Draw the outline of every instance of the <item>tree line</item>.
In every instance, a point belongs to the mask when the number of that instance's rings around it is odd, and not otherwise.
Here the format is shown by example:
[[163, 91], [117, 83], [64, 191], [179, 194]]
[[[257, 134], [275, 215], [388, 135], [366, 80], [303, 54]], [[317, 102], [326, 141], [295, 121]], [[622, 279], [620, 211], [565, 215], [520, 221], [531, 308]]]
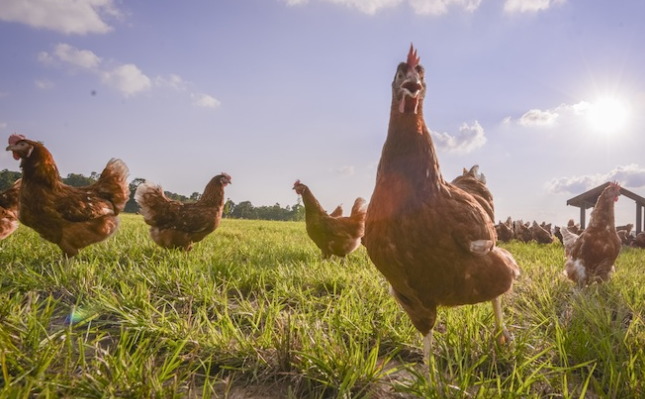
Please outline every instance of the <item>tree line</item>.
[[[243, 201], [237, 204], [228, 198], [225, 203], [223, 213], [223, 217], [231, 218], [246, 219], [288, 221], [295, 221], [304, 220], [304, 208], [299, 197], [297, 203], [293, 205], [288, 205], [284, 208], [278, 203], [271, 206], [255, 206], [249, 201]], [[101, 175], [96, 172], [92, 172], [89, 177], [82, 174], [69, 173], [66, 177], [61, 177], [63, 183], [71, 186], [78, 187], [90, 185], [96, 182]], [[138, 186], [146, 180], [138, 177], [129, 182], [130, 194], [130, 198], [125, 207], [123, 212], [133, 213], [137, 213], [140, 208], [134, 199], [134, 195]], [[0, 172], [0, 191], [4, 190], [12, 186], [15, 181], [21, 177], [21, 172], [11, 171], [5, 169]], [[187, 203], [198, 201], [201, 196], [200, 192], [193, 192], [189, 197], [168, 191], [163, 191], [167, 198]]]

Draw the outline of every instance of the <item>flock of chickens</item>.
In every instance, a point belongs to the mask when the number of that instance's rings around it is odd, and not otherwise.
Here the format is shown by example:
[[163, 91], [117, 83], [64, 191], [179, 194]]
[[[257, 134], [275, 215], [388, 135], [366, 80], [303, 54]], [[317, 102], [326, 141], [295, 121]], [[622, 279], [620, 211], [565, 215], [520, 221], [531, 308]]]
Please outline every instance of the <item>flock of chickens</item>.
[[[388, 132], [379, 163], [375, 186], [369, 205], [361, 198], [356, 199], [349, 216], [343, 216], [340, 207], [330, 214], [323, 209], [308, 186], [297, 180], [292, 188], [302, 197], [305, 208], [307, 233], [322, 252], [323, 257], [345, 256], [364, 244], [371, 260], [391, 285], [391, 292], [424, 338], [424, 353], [430, 359], [433, 329], [436, 319], [438, 306], [453, 306], [492, 301], [498, 339], [503, 342], [511, 338], [503, 323], [500, 296], [510, 290], [514, 280], [520, 275], [518, 264], [507, 250], [495, 245], [503, 233], [495, 224], [493, 198], [477, 165], [448, 183], [441, 174], [436, 151], [423, 116], [423, 106], [426, 90], [424, 69], [412, 45], [406, 60], [398, 65], [392, 85], [392, 99]], [[7, 149], [17, 160], [21, 160], [22, 178], [12, 187], [0, 194], [0, 239], [7, 237], [20, 222], [36, 231], [45, 239], [57, 245], [67, 257], [75, 256], [80, 249], [110, 237], [119, 227], [119, 215], [129, 198], [126, 164], [117, 159], [110, 160], [96, 183], [78, 189], [63, 184], [52, 155], [42, 144], [12, 133]], [[154, 242], [163, 247], [187, 250], [216, 229], [220, 223], [224, 202], [224, 188], [231, 183], [231, 176], [223, 173], [212, 178], [198, 202], [186, 204], [166, 198], [161, 187], [147, 182], [138, 186], [135, 197]], [[612, 183], [600, 196], [592, 213], [589, 227], [576, 238], [568, 231], [562, 235], [566, 250], [565, 275], [582, 286], [608, 280], [621, 245], [614, 223], [614, 202], [618, 199], [619, 186]]]

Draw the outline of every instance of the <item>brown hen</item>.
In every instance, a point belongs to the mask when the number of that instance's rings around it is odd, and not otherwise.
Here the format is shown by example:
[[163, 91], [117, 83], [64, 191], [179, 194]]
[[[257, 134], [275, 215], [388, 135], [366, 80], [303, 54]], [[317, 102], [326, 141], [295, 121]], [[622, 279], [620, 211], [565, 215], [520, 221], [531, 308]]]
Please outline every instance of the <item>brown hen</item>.
[[493, 221], [494, 219], [494, 204], [492, 195], [486, 185], [486, 180], [485, 175], [479, 172], [479, 166], [475, 165], [469, 170], [463, 169], [463, 173], [452, 181], [452, 185], [456, 186], [469, 193], [477, 200], [480, 205], [488, 214]]
[[[620, 193], [620, 186], [616, 183], [610, 183], [599, 196], [591, 213], [589, 224], [568, 248], [565, 243], [565, 249], [567, 253], [567, 259], [565, 265], [565, 275], [580, 286], [585, 286], [595, 282], [608, 281], [614, 269], [614, 263], [618, 256], [621, 246], [621, 241], [615, 230], [614, 209], [614, 203], [618, 200]], [[562, 231], [564, 236], [566, 229]]]
[[334, 217], [342, 217], [343, 215], [343, 210], [342, 205], [338, 205], [330, 214], [329, 212], [329, 216]]
[[1, 192], [0, 193], [0, 240], [4, 239], [13, 233], [19, 226], [18, 220], [19, 194], [20, 189], [21, 179], [17, 179], [11, 187]]
[[116, 231], [119, 225], [118, 215], [124, 208], [130, 193], [127, 182], [128, 168], [120, 159], [111, 159], [95, 184], [83, 187], [71, 187], [62, 182], [57, 167], [51, 154], [42, 143], [26, 139], [23, 135], [11, 134], [7, 151], [12, 151], [15, 159], [21, 159], [22, 179], [19, 195], [19, 218], [20, 222], [36, 231], [45, 239], [57, 245], [68, 258], [77, 255], [80, 249], [108, 238]]
[[183, 203], [179, 201], [171, 200], [166, 197], [161, 186], [146, 182], [139, 185], [135, 194], [135, 199], [139, 206], [145, 221], [150, 227], [150, 235], [154, 242], [162, 247], [170, 249], [181, 249], [190, 252], [194, 243], [202, 240], [219, 226], [223, 212], [224, 202], [224, 188], [231, 183], [231, 178], [226, 172], [212, 178], [206, 186], [199, 200], [193, 203]]
[[357, 249], [360, 245], [364, 232], [364, 228], [366, 209], [366, 203], [364, 199], [359, 197], [355, 201], [349, 217], [336, 216], [330, 216], [322, 207], [308, 187], [297, 180], [293, 187], [297, 194], [302, 196], [305, 212], [306, 229], [309, 236], [322, 252], [323, 258], [328, 259], [333, 255], [344, 257]]
[[392, 85], [392, 99], [389, 127], [378, 168], [375, 188], [367, 211], [364, 244], [372, 261], [389, 282], [394, 296], [409, 316], [416, 329], [424, 336], [424, 351], [429, 361], [431, 356], [432, 330], [436, 322], [437, 306], [453, 306], [492, 301], [500, 340], [511, 339], [503, 323], [499, 296], [508, 291], [519, 274], [519, 268], [509, 252], [495, 246], [496, 236], [493, 221], [490, 214], [472, 194], [445, 181], [441, 174], [435, 148], [423, 117], [423, 103], [426, 92], [424, 69], [419, 63], [416, 51], [411, 47], [406, 61], [398, 65]]

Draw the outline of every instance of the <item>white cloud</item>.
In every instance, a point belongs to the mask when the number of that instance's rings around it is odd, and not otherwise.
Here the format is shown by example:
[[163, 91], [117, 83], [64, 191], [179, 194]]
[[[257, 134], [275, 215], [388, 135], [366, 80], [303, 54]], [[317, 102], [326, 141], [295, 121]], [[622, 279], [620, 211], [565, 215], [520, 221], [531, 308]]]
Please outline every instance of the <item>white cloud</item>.
[[91, 51], [87, 50], [80, 50], [70, 45], [62, 43], [55, 45], [54, 54], [57, 59], [66, 63], [85, 69], [95, 70], [101, 62], [101, 58], [99, 57]]
[[[153, 79], [149, 78], [140, 68], [131, 63], [124, 64], [110, 63], [117, 66], [107, 67], [99, 56], [89, 50], [82, 50], [67, 44], [60, 43], [55, 46], [53, 53], [44, 52], [38, 53], [38, 60], [45, 65], [58, 66], [62, 65], [74, 69], [79, 68], [99, 77], [102, 83], [117, 90], [126, 96], [132, 96], [156, 87], [161, 88], [168, 88], [182, 92], [187, 92], [191, 84], [178, 75], [172, 74], [165, 76], [159, 76]], [[210, 95], [189, 93], [194, 105], [199, 107], [216, 108], [220, 106], [220, 101]], [[35, 82], [36, 86], [43, 89], [53, 87], [53, 83], [42, 80]]]
[[303, 5], [308, 3], [308, 0], [281, 0], [286, 3], [288, 4], [286, 5], [292, 6], [299, 5]]
[[342, 176], [353, 176], [355, 173], [355, 167], [352, 165], [347, 165], [335, 169], [334, 172]]
[[89, 50], [82, 50], [65, 43], [59, 43], [54, 48], [53, 53], [41, 52], [38, 56], [38, 60], [46, 65], [57, 65], [61, 64], [69, 67], [80, 68], [88, 72], [98, 75], [104, 84], [116, 89], [126, 96], [130, 96], [149, 89], [152, 87], [152, 82], [135, 64], [124, 64], [108, 69], [102, 66], [102, 59], [93, 52]]
[[39, 62], [43, 63], [45, 65], [53, 65], [57, 62], [56, 61], [50, 54], [44, 51], [43, 51], [38, 54], [37, 58]]
[[355, 8], [362, 12], [372, 15], [381, 10], [382, 9], [393, 7], [400, 3], [402, 0], [325, 0], [333, 3], [347, 6], [351, 8]]
[[117, 89], [127, 96], [130, 96], [146, 90], [150, 89], [152, 85], [151, 81], [135, 64], [126, 64], [115, 68], [110, 71], [105, 71], [101, 73], [101, 79], [104, 83]]
[[0, 122], [0, 129], [5, 129], [8, 125], [8, 124], [4, 122]]
[[504, 12], [509, 14], [518, 13], [533, 13], [546, 10], [553, 6], [564, 3], [567, 0], [506, 0], [504, 7]]
[[0, 10], [0, 20], [8, 22], [16, 22], [25, 24], [38, 29], [46, 29], [68, 34], [77, 34], [82, 35], [90, 33], [97, 33], [102, 34], [111, 31], [112, 27], [105, 21], [106, 17], [120, 18], [122, 14], [115, 5], [113, 0], [2, 0]]
[[47, 90], [52, 88], [54, 87], [54, 83], [48, 80], [44, 79], [34, 80], [34, 85], [38, 88], [43, 90]]
[[562, 193], [579, 194], [609, 181], [618, 181], [623, 187], [638, 188], [645, 187], [645, 168], [641, 168], [636, 164], [628, 164], [630, 165], [618, 166], [605, 174], [596, 174], [577, 176], [555, 178], [546, 183], [548, 191], [552, 193]]
[[155, 86], [162, 87], [168, 87], [180, 91], [185, 91], [189, 83], [185, 81], [179, 76], [175, 74], [171, 74], [167, 77], [159, 76], [154, 79]]
[[476, 120], [473, 125], [462, 124], [457, 135], [453, 136], [444, 132], [431, 132], [435, 144], [438, 148], [449, 152], [468, 153], [484, 145], [487, 140], [485, 136], [483, 127]]
[[193, 94], [190, 96], [194, 98], [193, 105], [201, 107], [210, 108], [217, 108], [222, 103], [215, 98], [209, 95], [205, 94]]
[[553, 111], [548, 110], [544, 111], [537, 109], [532, 109], [521, 116], [518, 122], [520, 125], [529, 127], [530, 126], [550, 126], [554, 124], [559, 115], [559, 114]]
[[415, 11], [417, 14], [426, 15], [439, 15], [446, 14], [451, 6], [460, 7], [469, 12], [474, 12], [480, 5], [482, 0], [408, 0], [410, 5]]
[[[402, 3], [408, 4], [417, 14], [426, 15], [441, 15], [447, 13], [452, 6], [459, 7], [467, 11], [472, 12], [478, 8], [482, 0], [318, 0], [357, 9], [366, 14], [372, 15], [382, 10], [395, 7]], [[281, 0], [290, 6], [299, 6], [309, 3], [309, 0]]]
[[502, 124], [508, 126], [515, 124], [525, 127], [550, 127], [559, 124], [577, 119], [581, 117], [585, 117], [591, 106], [588, 102], [582, 101], [574, 105], [562, 104], [554, 108], [545, 110], [536, 109], [532, 109], [523, 114], [520, 118], [516, 119], [509, 116], [503, 119]]

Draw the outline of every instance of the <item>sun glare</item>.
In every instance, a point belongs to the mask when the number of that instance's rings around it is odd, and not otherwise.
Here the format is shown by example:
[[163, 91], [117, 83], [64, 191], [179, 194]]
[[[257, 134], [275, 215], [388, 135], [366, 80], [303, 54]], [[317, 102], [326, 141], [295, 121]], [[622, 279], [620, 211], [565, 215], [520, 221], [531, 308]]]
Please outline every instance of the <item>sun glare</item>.
[[608, 98], [602, 98], [591, 105], [588, 111], [588, 119], [592, 128], [603, 134], [614, 134], [626, 125], [628, 114], [626, 106], [620, 101], [614, 98], [606, 97]]

